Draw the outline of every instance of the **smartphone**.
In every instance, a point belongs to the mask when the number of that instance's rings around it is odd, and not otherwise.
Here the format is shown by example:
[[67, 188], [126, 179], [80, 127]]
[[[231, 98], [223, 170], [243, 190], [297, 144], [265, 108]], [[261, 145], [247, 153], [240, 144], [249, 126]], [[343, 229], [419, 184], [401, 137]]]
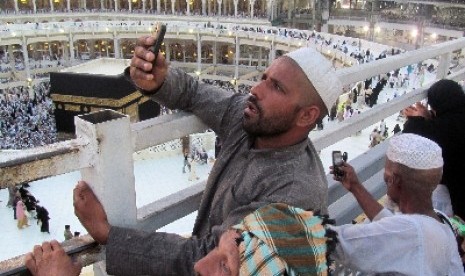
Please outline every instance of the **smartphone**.
[[[338, 178], [342, 178], [344, 176], [344, 172], [339, 169], [341, 165], [342, 165], [344, 161], [342, 152], [340, 151], [333, 151], [332, 153], [333, 171], [334, 175]], [[345, 155], [347, 155], [346, 152]]]
[[161, 47], [166, 31], [166, 25], [164, 24], [157, 24], [155, 36], [156, 36], [156, 40], [154, 44], [154, 45], [149, 48], [150, 51], [155, 54], [155, 58], [152, 63], [153, 64], [155, 65], [157, 57]]

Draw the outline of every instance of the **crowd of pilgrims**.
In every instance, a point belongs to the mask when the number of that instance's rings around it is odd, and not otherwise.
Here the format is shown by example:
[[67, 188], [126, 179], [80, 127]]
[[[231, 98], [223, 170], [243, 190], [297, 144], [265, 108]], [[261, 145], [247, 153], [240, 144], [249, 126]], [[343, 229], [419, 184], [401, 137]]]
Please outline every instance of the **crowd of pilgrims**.
[[50, 234], [49, 229], [49, 221], [50, 219], [48, 210], [44, 207], [38, 204], [40, 202], [27, 189], [28, 185], [29, 184], [25, 183], [18, 188], [14, 186], [8, 187], [9, 197], [8, 201], [7, 206], [13, 209], [13, 216], [14, 220], [17, 220], [17, 226], [20, 230], [31, 225], [29, 223], [29, 218], [33, 218], [37, 220], [37, 224], [41, 224], [41, 232], [45, 232]]
[[53, 143], [57, 141], [57, 134], [54, 115], [54, 106], [49, 94], [50, 82], [43, 82], [33, 85], [32, 87], [24, 86], [8, 88], [0, 90], [0, 149], [24, 149]]

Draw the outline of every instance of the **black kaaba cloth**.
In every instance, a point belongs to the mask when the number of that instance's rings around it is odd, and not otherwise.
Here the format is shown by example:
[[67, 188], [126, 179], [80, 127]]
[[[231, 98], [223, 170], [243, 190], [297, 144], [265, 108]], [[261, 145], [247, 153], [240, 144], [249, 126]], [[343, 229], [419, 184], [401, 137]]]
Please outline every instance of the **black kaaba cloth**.
[[139, 91], [135, 90], [132, 84], [121, 75], [105, 75], [64, 72], [52, 72], [50, 75], [50, 91], [51, 97], [55, 105], [55, 113], [57, 128], [58, 132], [70, 132], [74, 133], [75, 129], [74, 124], [74, 116], [91, 112], [103, 109], [111, 109], [125, 114], [130, 116], [132, 122], [155, 117], [159, 115], [160, 111], [159, 105], [151, 101], [148, 101]]

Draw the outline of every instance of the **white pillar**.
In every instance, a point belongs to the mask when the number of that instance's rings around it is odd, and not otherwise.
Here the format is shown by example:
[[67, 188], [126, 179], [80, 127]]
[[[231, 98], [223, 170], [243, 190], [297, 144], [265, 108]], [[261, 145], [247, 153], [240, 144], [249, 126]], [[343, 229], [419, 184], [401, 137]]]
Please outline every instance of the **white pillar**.
[[75, 59], [74, 44], [71, 32], [69, 34], [69, 47], [70, 59], [71, 65], [72, 65]]
[[[275, 59], [276, 53], [274, 45], [274, 42], [271, 42], [270, 47], [269, 61], [268, 64], [271, 64], [274, 59]], [[267, 66], [266, 64], [265, 66]]]
[[93, 164], [91, 167], [81, 169], [81, 178], [88, 183], [105, 209], [110, 224], [115, 226], [126, 227], [135, 227], [137, 222], [137, 215], [135, 185], [134, 168], [132, 155], [133, 151], [130, 123], [129, 116], [110, 110], [104, 110], [75, 117], [76, 135], [78, 137], [87, 139], [89, 143], [85, 150], [84, 158], [89, 158]]
[[130, 0], [128, 0], [128, 7], [130, 13], [132, 10], [132, 1]]
[[250, 11], [251, 19], [253, 19], [254, 15], [254, 10], [255, 0], [251, 0], [249, 1], [250, 5]]
[[[120, 53], [119, 39], [115, 37], [114, 40], [113, 39], [114, 45], [114, 58], [121, 58]], [[116, 30], [115, 32], [115, 36], [116, 36]]]
[[217, 8], [217, 16], [221, 16], [221, 10], [222, 4], [222, 0], [217, 0], [218, 7]]
[[70, 12], [71, 11], [70, 2], [72, 0], [66, 0], [67, 4], [67, 11]]
[[156, 4], [157, 6], [156, 10], [159, 15], [161, 12], [161, 0], [157, 0]]
[[169, 62], [171, 58], [170, 51], [170, 45], [166, 40], [165, 42], [165, 58], [167, 62]]
[[202, 67], [201, 66], [201, 58], [202, 50], [201, 52], [202, 47], [201, 42], [201, 38], [199, 32], [197, 32], [197, 68], [198, 72], [200, 72]]
[[36, 13], [37, 11], [37, 5], [36, 0], [32, 0], [33, 8], [33, 12]]
[[116, 11], [120, 10], [119, 9], [118, 1], [120, 0], [114, 0], [114, 10]]
[[203, 16], [207, 15], [207, 1], [205, 0], [203, 0], [201, 1], [202, 5], [202, 15], [205, 15]]
[[189, 0], [185, 0], [186, 2], [186, 6], [187, 10], [186, 13], [189, 17], [190, 13], [190, 9]]
[[239, 39], [236, 34], [235, 43], [236, 41], [235, 54], [235, 71], [234, 78], [237, 80], [239, 76], [239, 70], [240, 52], [240, 43]]
[[87, 9], [87, 1], [85, 0], [83, 0], [83, 9]]
[[146, 10], [146, 0], [142, 0], [142, 8], [144, 14]]
[[233, 1], [234, 5], [234, 16], [237, 17], [238, 13], [238, 3], [239, 1], [237, 0], [235, 0]]
[[100, 0], [100, 9], [103, 10], [105, 9], [104, 2], [104, 0]]
[[[27, 41], [25, 37], [23, 35], [22, 42], [22, 50], [24, 62], [25, 69], [26, 73], [26, 77], [29, 78], [31, 77], [30, 74], [29, 59], [27, 45]], [[49, 47], [50, 49], [50, 44]]]
[[15, 12], [19, 13], [17, 12], [19, 12], [18, 0], [14, 0]]
[[217, 43], [218, 42], [214, 41], [213, 48], [213, 65], [216, 66], [217, 64]]
[[171, 0], [171, 11], [174, 16], [175, 13], [175, 1], [177, 0]]

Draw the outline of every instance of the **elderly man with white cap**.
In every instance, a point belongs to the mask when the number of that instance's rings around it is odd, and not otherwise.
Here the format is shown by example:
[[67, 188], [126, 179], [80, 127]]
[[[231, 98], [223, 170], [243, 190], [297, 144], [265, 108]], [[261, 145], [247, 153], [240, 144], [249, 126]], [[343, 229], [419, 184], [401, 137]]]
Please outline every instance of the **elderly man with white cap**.
[[431, 195], [441, 178], [443, 165], [442, 150], [436, 143], [426, 138], [412, 134], [401, 134], [390, 139], [386, 157], [384, 177], [387, 187], [387, 196], [399, 206], [400, 213], [394, 215], [375, 200], [358, 180], [352, 167], [345, 163], [340, 168], [344, 173], [340, 180], [345, 188], [352, 193], [371, 222], [369, 223], [332, 227], [337, 233], [338, 244], [334, 255], [338, 261], [346, 266], [366, 274], [411, 275], [433, 276], [440, 275], [464, 275], [464, 270], [459, 256], [457, 243], [451, 226], [445, 217], [439, 214], [433, 209]]
[[267, 68], [258, 84], [252, 88], [249, 95], [235, 94], [201, 82], [179, 69], [169, 67], [162, 54], [158, 54], [154, 65], [155, 55], [147, 49], [156, 41], [154, 37], [142, 37], [138, 41], [133, 58], [125, 74], [141, 92], [170, 109], [179, 109], [192, 112], [214, 131], [222, 141], [222, 148], [209, 176], [201, 201], [191, 237], [187, 238], [168, 233], [139, 231], [110, 225], [102, 207], [87, 184], [80, 181], [74, 192], [75, 213], [89, 233], [97, 242], [106, 245], [106, 266], [108, 274], [137, 275], [192, 275], [194, 264], [216, 246], [222, 233], [238, 223], [247, 215], [268, 204], [280, 202], [305, 210], [319, 210], [323, 213], [327, 213], [327, 182], [320, 158], [308, 136], [318, 120], [324, 117], [342, 91], [342, 86], [328, 60], [311, 48], [302, 48], [278, 58]]

